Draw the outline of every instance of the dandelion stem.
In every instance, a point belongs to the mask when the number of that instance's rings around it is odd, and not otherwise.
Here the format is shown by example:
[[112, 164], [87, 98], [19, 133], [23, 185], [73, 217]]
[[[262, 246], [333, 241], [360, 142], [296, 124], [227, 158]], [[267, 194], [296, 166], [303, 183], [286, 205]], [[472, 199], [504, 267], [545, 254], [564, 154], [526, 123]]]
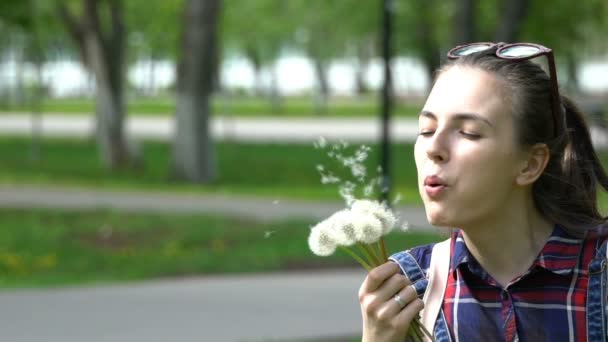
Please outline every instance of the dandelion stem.
[[352, 257], [364, 267], [368, 272], [372, 270], [372, 268], [369, 264], [353, 251], [349, 248], [343, 246], [339, 246], [339, 248], [348, 254]]
[[409, 327], [408, 333], [409, 335], [414, 342], [422, 342], [418, 328], [413, 325]]
[[418, 321], [420, 328], [424, 334], [425, 335], [429, 337], [431, 341], [435, 341], [433, 334], [430, 333], [426, 328], [419, 320], [419, 318], [417, 318], [416, 321]]
[[363, 255], [367, 258], [368, 264], [370, 264], [372, 266], [377, 266], [374, 257], [371, 255], [369, 250], [364, 247], [366, 246], [362, 243], [357, 243], [356, 245]]
[[382, 264], [382, 263], [379, 259], [376, 254], [370, 246], [364, 243], [359, 243], [359, 244], [366, 252], [370, 262], [373, 266], [378, 266]]
[[388, 258], [387, 252], [385, 244], [384, 237], [381, 237], [378, 243], [381, 253], [383, 260], [387, 260]]

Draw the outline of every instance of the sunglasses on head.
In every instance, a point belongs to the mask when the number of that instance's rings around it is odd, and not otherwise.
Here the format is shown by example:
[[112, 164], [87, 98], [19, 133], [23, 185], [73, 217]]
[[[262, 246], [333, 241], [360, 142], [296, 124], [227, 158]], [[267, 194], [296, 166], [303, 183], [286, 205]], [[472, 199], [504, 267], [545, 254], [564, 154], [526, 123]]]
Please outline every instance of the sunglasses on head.
[[511, 44], [499, 43], [482, 42], [458, 46], [450, 50], [446, 56], [450, 59], [455, 59], [478, 52], [497, 47], [495, 54], [497, 58], [515, 61], [519, 61], [528, 60], [543, 55], [547, 56], [552, 90], [551, 94], [552, 98], [552, 111], [554, 122], [554, 134], [557, 138], [565, 128], [565, 116], [560, 119], [561, 107], [561, 101], [559, 93], [553, 51], [550, 49], [541, 45], [529, 43], [515, 43]]

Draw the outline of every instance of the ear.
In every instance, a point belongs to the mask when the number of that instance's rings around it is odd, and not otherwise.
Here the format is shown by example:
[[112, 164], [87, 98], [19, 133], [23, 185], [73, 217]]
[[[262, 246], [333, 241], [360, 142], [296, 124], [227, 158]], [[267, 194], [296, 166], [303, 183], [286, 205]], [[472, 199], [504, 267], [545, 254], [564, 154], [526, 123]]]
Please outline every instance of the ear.
[[539, 143], [532, 146], [526, 154], [526, 158], [523, 161], [516, 177], [516, 183], [521, 186], [529, 185], [533, 183], [541, 176], [549, 161], [550, 157], [550, 151], [546, 144]]

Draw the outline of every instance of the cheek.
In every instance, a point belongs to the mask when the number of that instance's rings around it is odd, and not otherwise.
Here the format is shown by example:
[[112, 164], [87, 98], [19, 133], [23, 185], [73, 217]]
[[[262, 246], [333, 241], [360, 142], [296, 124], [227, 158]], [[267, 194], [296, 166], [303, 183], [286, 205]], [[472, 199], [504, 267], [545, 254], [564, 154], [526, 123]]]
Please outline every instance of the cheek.
[[420, 171], [424, 164], [424, 160], [426, 159], [426, 154], [424, 151], [423, 143], [422, 143], [417, 140], [415, 143], [414, 148], [414, 157], [416, 166], [418, 173], [419, 177], [420, 175]]

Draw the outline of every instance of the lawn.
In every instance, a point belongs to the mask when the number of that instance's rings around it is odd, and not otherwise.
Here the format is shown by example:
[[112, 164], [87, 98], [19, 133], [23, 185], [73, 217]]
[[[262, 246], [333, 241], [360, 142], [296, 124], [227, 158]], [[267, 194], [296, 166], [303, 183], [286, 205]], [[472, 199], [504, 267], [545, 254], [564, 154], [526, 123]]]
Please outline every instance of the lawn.
[[[111, 172], [100, 166], [94, 142], [90, 140], [51, 139], [44, 140], [39, 161], [34, 161], [29, 157], [30, 143], [27, 138], [16, 138], [0, 137], [0, 152], [2, 159], [0, 166], [0, 184], [28, 184], [59, 185], [127, 189], [169, 191], [196, 193], [209, 193], [259, 195], [280, 199], [289, 198], [316, 200], [339, 200], [337, 185], [322, 185], [316, 167], [319, 163], [336, 171], [337, 176], [345, 177], [348, 173], [343, 168], [331, 163], [325, 152], [308, 145], [222, 143], [216, 144], [218, 179], [210, 185], [188, 184], [172, 178], [170, 170], [170, 149], [168, 144], [157, 142], [144, 142], [142, 146], [143, 160], [140, 168]], [[420, 204], [417, 193], [415, 165], [413, 159], [413, 146], [409, 144], [397, 144], [392, 147], [394, 181], [397, 189], [393, 194], [400, 193], [403, 203]], [[375, 171], [378, 164], [378, 148], [371, 144], [372, 150], [366, 164], [369, 172]]]
[[[42, 145], [40, 162], [30, 159], [30, 141], [25, 137], [0, 137], [0, 152], [2, 159], [0, 166], [0, 184], [29, 184], [78, 187], [98, 187], [104, 189], [158, 191], [177, 193], [194, 193], [261, 196], [277, 199], [328, 200], [340, 200], [337, 185], [322, 185], [316, 167], [321, 164], [335, 171], [337, 175], [343, 178], [348, 174], [345, 169], [331, 162], [324, 152], [310, 145], [288, 144], [250, 144], [230, 142], [224, 142], [216, 144], [218, 179], [211, 184], [203, 185], [186, 183], [173, 178], [170, 171], [170, 149], [167, 143], [145, 141], [142, 146], [143, 158], [141, 168], [110, 172], [100, 166], [94, 142], [90, 140], [60, 139], [46, 139]], [[390, 150], [393, 161], [392, 173], [395, 186], [391, 197], [400, 196], [400, 204], [423, 205], [418, 194], [412, 144], [394, 144]], [[379, 163], [379, 148], [371, 144], [372, 150], [365, 163], [369, 173], [373, 172]], [[608, 194], [600, 190], [599, 195], [601, 209], [608, 212]], [[608, 152], [603, 152], [599, 154], [604, 164], [608, 166]]]
[[[212, 103], [213, 113], [220, 116], [225, 115], [246, 116], [307, 117], [330, 116], [335, 117], [353, 117], [378, 116], [380, 112], [379, 98], [374, 96], [365, 96], [357, 98], [340, 99], [340, 98], [329, 100], [325, 113], [317, 113], [310, 97], [287, 97], [282, 100], [280, 107], [274, 107], [269, 99], [257, 97], [235, 96], [216, 96]], [[144, 115], [157, 116], [172, 115], [175, 110], [175, 102], [172, 97], [163, 96], [152, 98], [135, 98], [127, 101], [127, 114], [132, 115]], [[44, 113], [70, 113], [77, 114], [92, 113], [94, 109], [93, 98], [78, 98], [54, 99], [46, 98], [41, 105]], [[421, 103], [416, 102], [395, 101], [394, 115], [402, 117], [416, 117], [421, 107]], [[31, 109], [26, 105], [0, 108], [0, 112], [26, 112]]]
[[[287, 221], [264, 223], [218, 216], [139, 214], [127, 214], [108, 211], [82, 212], [37, 210], [4, 210], [0, 211], [0, 288], [54, 286], [95, 282], [111, 282], [224, 273], [247, 272], [260, 272], [327, 267], [356, 267], [355, 263], [346, 255], [339, 252], [334, 256], [323, 258], [315, 256], [308, 250], [307, 238], [311, 221]], [[388, 250], [394, 252], [438, 240], [440, 236], [434, 233], [408, 232], [393, 232], [387, 238]]]

